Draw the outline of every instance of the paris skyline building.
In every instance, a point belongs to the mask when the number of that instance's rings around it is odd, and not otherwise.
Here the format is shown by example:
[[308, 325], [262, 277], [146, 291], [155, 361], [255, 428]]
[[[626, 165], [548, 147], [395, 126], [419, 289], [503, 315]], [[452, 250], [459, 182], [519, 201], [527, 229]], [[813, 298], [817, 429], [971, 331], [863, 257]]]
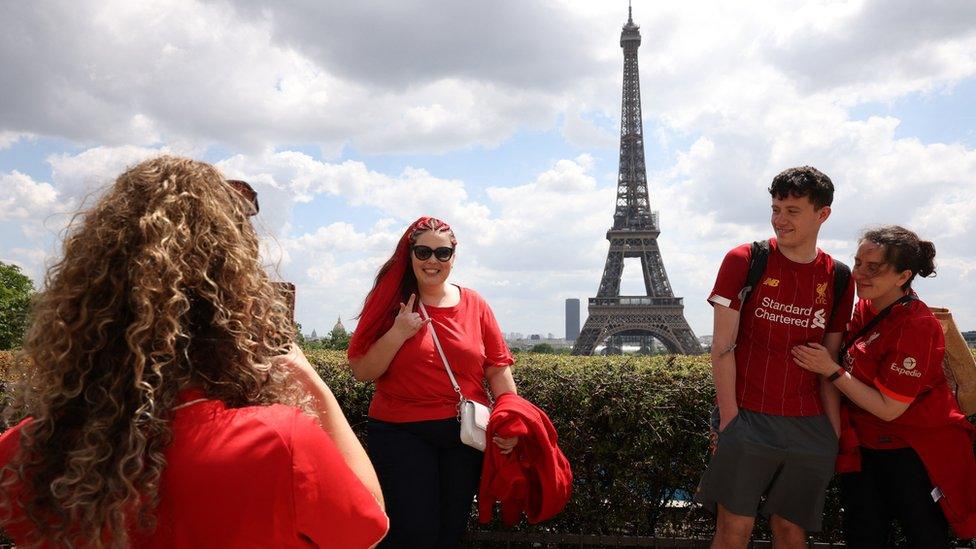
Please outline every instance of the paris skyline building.
[[[603, 274], [596, 297], [588, 300], [588, 317], [572, 351], [576, 355], [592, 355], [599, 345], [605, 344], [604, 353], [620, 353], [625, 345], [638, 347], [643, 350], [652, 348], [654, 339], [659, 341], [673, 354], [699, 354], [704, 351], [683, 314], [683, 298], [673, 296], [657, 240], [660, 230], [658, 214], [650, 209], [645, 163], [638, 58], [641, 36], [629, 6], [627, 23], [622, 28], [620, 43], [624, 55], [621, 119], [620, 150], [616, 202], [612, 228], [606, 234], [610, 245]], [[645, 291], [645, 295], [620, 296], [620, 287], [625, 258], [640, 259]]]
[[565, 302], [565, 339], [568, 341], [575, 341], [578, 337], [580, 333], [580, 300], [576, 298], [568, 298]]

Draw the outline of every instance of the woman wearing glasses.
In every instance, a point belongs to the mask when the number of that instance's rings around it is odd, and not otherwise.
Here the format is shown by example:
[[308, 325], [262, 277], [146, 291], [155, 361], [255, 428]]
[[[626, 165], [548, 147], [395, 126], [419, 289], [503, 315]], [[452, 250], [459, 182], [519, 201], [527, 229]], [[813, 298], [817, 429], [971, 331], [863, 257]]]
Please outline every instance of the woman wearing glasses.
[[308, 547], [362, 548], [376, 544], [387, 529], [378, 482], [368, 459], [330, 391], [299, 350], [289, 346], [295, 332], [283, 298], [260, 266], [258, 237], [246, 216], [256, 212], [256, 202], [246, 201], [248, 187], [225, 181], [213, 166], [188, 159], [165, 156], [140, 163], [121, 174], [111, 188], [68, 231], [60, 261], [49, 270], [43, 292], [36, 298], [24, 347], [25, 371], [6, 420], [21, 421], [0, 436], [0, 524], [18, 545], [104, 547]]
[[[380, 547], [431, 548], [458, 548], [479, 483], [483, 454], [459, 441], [458, 396], [432, 339], [435, 332], [464, 397], [487, 405], [484, 380], [495, 397], [517, 390], [509, 366], [514, 363], [491, 309], [476, 291], [447, 283], [455, 260], [457, 241], [449, 225], [437, 219], [424, 216], [407, 227], [392, 256], [380, 269], [365, 302], [347, 354], [356, 379], [375, 382], [376, 388], [369, 410], [368, 452], [379, 477], [391, 522], [390, 533]], [[507, 454], [517, 443], [517, 438], [493, 440]]]
[[843, 393], [841, 449], [838, 464], [844, 512], [843, 527], [848, 548], [882, 548], [895, 546], [889, 538], [891, 519], [897, 520], [912, 547], [929, 548], [949, 547], [949, 525], [960, 538], [976, 537], [976, 461], [973, 454], [974, 429], [960, 411], [942, 369], [945, 342], [941, 325], [910, 287], [915, 277], [934, 274], [935, 248], [931, 242], [920, 240], [915, 233], [896, 225], [867, 231], [859, 242], [853, 272], [859, 299], [840, 354], [844, 367], [833, 362], [822, 345], [812, 344], [794, 348], [794, 356], [799, 366], [824, 376]]

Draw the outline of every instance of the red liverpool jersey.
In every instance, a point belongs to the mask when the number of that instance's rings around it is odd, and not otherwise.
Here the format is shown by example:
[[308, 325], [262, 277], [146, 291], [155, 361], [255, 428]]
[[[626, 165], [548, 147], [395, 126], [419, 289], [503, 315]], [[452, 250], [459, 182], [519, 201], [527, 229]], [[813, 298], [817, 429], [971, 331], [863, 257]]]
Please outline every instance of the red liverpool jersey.
[[740, 407], [765, 414], [788, 416], [809, 416], [823, 413], [818, 376], [801, 368], [792, 359], [791, 348], [808, 343], [822, 343], [825, 333], [842, 333], [850, 317], [853, 303], [854, 284], [850, 282], [836, 312], [832, 310], [834, 299], [834, 263], [831, 257], [819, 249], [816, 257], [811, 263], [796, 263], [780, 253], [775, 238], [770, 240], [770, 251], [765, 272], [744, 305], [740, 301], [740, 293], [746, 282], [751, 254], [751, 244], [744, 244], [733, 249], [725, 256], [708, 302], [740, 311], [740, 320], [735, 350], [736, 374], [736, 399]]
[[[912, 405], [900, 416], [889, 423], [849, 402], [851, 422], [863, 446], [881, 449], [905, 446], [905, 442], [894, 435], [890, 427], [896, 425], [930, 428], [947, 424], [958, 410], [946, 381], [942, 367], [945, 345], [941, 325], [922, 301], [914, 300], [893, 307], [890, 314], [850, 346], [843, 364], [859, 381], [876, 388], [889, 398]], [[856, 333], [878, 313], [871, 308], [870, 302], [858, 301], [851, 325], [851, 332]]]

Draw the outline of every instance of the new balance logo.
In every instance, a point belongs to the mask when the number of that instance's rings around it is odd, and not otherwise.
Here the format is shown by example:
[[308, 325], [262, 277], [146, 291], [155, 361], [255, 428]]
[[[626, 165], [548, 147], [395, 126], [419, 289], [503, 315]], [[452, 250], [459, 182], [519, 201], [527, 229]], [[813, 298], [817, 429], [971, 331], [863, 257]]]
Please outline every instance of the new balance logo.
[[763, 285], [766, 285], [772, 287], [778, 287], [780, 281], [781, 280], [770, 277], [768, 277], [763, 281]]

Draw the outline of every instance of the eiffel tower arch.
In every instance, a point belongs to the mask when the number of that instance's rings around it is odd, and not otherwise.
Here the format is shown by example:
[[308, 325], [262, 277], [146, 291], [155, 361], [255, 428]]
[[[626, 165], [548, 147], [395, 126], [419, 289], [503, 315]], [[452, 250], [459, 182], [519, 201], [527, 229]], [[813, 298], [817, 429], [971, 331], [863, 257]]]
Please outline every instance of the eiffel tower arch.
[[[632, 9], [623, 28], [620, 41], [624, 56], [620, 150], [616, 206], [612, 226], [606, 236], [610, 243], [604, 271], [596, 297], [588, 300], [589, 315], [573, 349], [574, 355], [591, 355], [600, 344], [606, 341], [609, 350], [627, 341], [641, 343], [653, 338], [663, 343], [672, 354], [702, 354], [702, 348], [683, 315], [683, 299], [673, 295], [657, 241], [660, 232], [658, 215], [650, 209], [646, 178], [637, 51], [641, 42], [639, 27], [632, 21]], [[620, 286], [625, 258], [639, 258], [646, 295], [620, 296]]]

